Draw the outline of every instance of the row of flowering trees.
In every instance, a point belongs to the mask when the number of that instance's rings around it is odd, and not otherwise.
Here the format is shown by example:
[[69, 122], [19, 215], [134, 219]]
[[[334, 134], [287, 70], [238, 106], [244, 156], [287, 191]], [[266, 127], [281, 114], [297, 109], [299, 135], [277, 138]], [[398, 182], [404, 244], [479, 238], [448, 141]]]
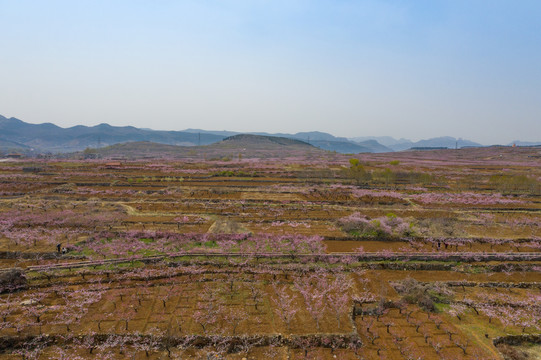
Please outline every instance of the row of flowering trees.
[[91, 235], [97, 231], [118, 225], [125, 216], [122, 211], [108, 209], [104, 210], [93, 204], [87, 204], [82, 210], [59, 207], [53, 208], [45, 203], [43, 207], [26, 209], [15, 209], [2, 212], [0, 218], [0, 237], [8, 239], [8, 248], [12, 245], [16, 248], [30, 248], [38, 245], [53, 246], [60, 242], [65, 244], [77, 242], [80, 237]]
[[[300, 330], [296, 323], [312, 320], [314, 332], [303, 340], [291, 340], [286, 344], [277, 344], [305, 348], [307, 353], [312, 346], [334, 347], [360, 345], [355, 339], [339, 339], [343, 336], [355, 336], [350, 325], [345, 325], [344, 321], [350, 319], [353, 285], [349, 276], [339, 272], [330, 272], [319, 269], [272, 282], [270, 286], [265, 285], [270, 276], [276, 279], [276, 273], [262, 269], [260, 275], [249, 276], [239, 272], [223, 272], [223, 277], [209, 281], [204, 274], [204, 269], [192, 266], [191, 271], [197, 277], [180, 280], [175, 268], [161, 267], [143, 268], [117, 274], [113, 277], [99, 278], [103, 270], [97, 270], [92, 276], [93, 281], [88, 286], [53, 283], [22, 293], [12, 293], [0, 297], [0, 333], [13, 335], [33, 335], [32, 341], [16, 352], [27, 358], [33, 358], [35, 349], [42, 350], [41, 345], [35, 342], [43, 334], [57, 333], [59, 338], [68, 339], [70, 344], [86, 344], [89, 353], [115, 348], [122, 353], [127, 346], [145, 351], [147, 355], [155, 349], [168, 348], [166, 337], [173, 334], [177, 342], [187, 338], [199, 337], [221, 339], [228, 344], [222, 351], [229, 351], [244, 340], [231, 340], [231, 336], [247, 337], [243, 333], [251, 333], [255, 328], [274, 315], [276, 325], [285, 333], [290, 334]], [[141, 329], [140, 321], [148, 316], [150, 310], [154, 321], [164, 322], [170, 328], [156, 330], [149, 329], [138, 339], [137, 331]], [[332, 328], [337, 330], [325, 340], [319, 333], [321, 320], [325, 317], [337, 319]], [[70, 338], [70, 333], [80, 331], [82, 325], [91, 332], [83, 339]], [[258, 344], [254, 339], [245, 342], [245, 350]], [[166, 275], [167, 281], [155, 283], [155, 279]], [[62, 346], [67, 358], [71, 345]], [[121, 326], [111, 327], [111, 323], [121, 323]], [[268, 335], [261, 337], [268, 344]], [[213, 342], [210, 346], [216, 350], [217, 344]], [[118, 287], [117, 281], [122, 281], [123, 287]], [[198, 290], [190, 289], [194, 283]], [[158, 306], [148, 307], [157, 301]], [[98, 332], [94, 338], [93, 331]]]
[[462, 321], [462, 316], [469, 312], [478, 315], [483, 315], [487, 317], [490, 324], [495, 318], [502, 325], [504, 332], [510, 326], [520, 329], [523, 334], [528, 331], [536, 332], [541, 330], [541, 295], [521, 292], [514, 296], [508, 293], [502, 292], [496, 288], [489, 291], [484, 291], [478, 296], [466, 296], [452, 305], [449, 310], [449, 313]]
[[325, 250], [325, 245], [322, 237], [316, 236], [291, 235], [249, 234], [208, 234], [190, 233], [186, 234], [172, 232], [144, 230], [142, 231], [108, 232], [101, 232], [74, 247], [75, 251], [89, 251], [99, 258], [115, 257], [136, 255], [145, 256], [152, 254], [168, 254], [174, 252], [182, 252], [233, 253], [252, 255], [270, 253], [293, 254], [323, 254]]

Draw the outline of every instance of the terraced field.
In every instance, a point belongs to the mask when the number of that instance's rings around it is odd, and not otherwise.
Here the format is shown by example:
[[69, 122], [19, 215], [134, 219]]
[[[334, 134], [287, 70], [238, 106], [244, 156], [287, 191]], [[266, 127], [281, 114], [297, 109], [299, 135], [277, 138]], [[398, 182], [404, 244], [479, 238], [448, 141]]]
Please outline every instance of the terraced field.
[[442, 150], [347, 156], [319, 153], [285, 159], [239, 157], [236, 161], [206, 160], [195, 158], [122, 161], [111, 166], [110, 160], [20, 160], [0, 163], [0, 260], [2, 293], [0, 297], [0, 358], [11, 359], [245, 359], [536, 359], [541, 350], [541, 150], [537, 148], [497, 148]]

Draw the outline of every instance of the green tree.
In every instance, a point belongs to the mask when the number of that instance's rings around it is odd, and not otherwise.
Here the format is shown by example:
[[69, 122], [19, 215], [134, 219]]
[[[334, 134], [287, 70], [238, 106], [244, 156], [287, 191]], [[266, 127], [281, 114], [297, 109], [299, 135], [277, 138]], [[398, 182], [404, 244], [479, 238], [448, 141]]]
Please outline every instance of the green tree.
[[371, 173], [367, 171], [357, 158], [353, 158], [349, 160], [350, 164], [348, 171], [349, 177], [353, 179], [359, 185], [367, 184], [372, 178]]

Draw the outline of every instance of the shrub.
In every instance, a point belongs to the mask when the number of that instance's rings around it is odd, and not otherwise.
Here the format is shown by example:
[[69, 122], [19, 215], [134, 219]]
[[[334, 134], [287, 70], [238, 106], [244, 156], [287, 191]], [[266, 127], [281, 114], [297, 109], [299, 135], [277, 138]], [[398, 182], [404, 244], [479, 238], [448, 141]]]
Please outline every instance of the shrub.
[[361, 236], [379, 237], [398, 236], [409, 236], [413, 234], [412, 226], [401, 218], [392, 213], [387, 214], [386, 216], [371, 220], [367, 217], [357, 212], [339, 219], [338, 224], [344, 232]]
[[371, 173], [365, 170], [364, 166], [360, 163], [358, 159], [353, 158], [349, 160], [351, 166], [347, 170], [347, 175], [354, 180], [359, 185], [366, 184], [372, 179]]
[[396, 173], [391, 170], [391, 169], [387, 168], [379, 171], [375, 171], [373, 174], [373, 179], [378, 182], [385, 183], [383, 184], [388, 185], [395, 182], [396, 178]]
[[537, 194], [541, 194], [541, 183], [535, 179], [524, 175], [494, 175], [489, 178], [489, 182], [491, 186], [493, 186], [498, 190], [505, 194], [528, 193], [535, 195]]
[[251, 177], [255, 175], [254, 173], [249, 173], [241, 171], [237, 171], [225, 170], [223, 171], [217, 172], [213, 174], [213, 176], [218, 177]]
[[402, 296], [402, 300], [410, 304], [416, 304], [426, 311], [432, 312], [436, 311], [435, 303], [449, 303], [453, 294], [446, 286], [437, 282], [435, 283], [423, 284], [411, 278], [408, 278], [402, 281], [392, 283], [393, 286], [398, 293]]
[[419, 184], [428, 185], [439, 181], [441, 184], [443, 178], [440, 178], [436, 181], [433, 175], [427, 173], [407, 171], [398, 171], [394, 173], [396, 182], [415, 184]]
[[359, 215], [361, 214], [357, 212], [348, 216], [338, 219], [338, 223], [342, 230], [349, 233], [355, 231], [359, 232], [364, 233], [371, 230], [373, 226], [370, 221], [365, 215]]

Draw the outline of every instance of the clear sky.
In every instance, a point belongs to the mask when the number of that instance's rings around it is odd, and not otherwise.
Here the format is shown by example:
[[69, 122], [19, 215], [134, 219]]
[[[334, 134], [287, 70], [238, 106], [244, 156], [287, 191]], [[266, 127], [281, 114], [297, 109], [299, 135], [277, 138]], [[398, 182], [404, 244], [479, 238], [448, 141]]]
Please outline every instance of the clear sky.
[[145, 0], [75, 0], [53, 1], [0, 0], [0, 114], [33, 123], [51, 122], [64, 127], [80, 124], [91, 125], [106, 123], [167, 130], [194, 128], [241, 131], [293, 132], [319, 130], [346, 137], [380, 135], [418, 139], [446, 135], [465, 138], [486, 144], [507, 143], [515, 139], [541, 141], [541, 0], [375, 0], [371, 1], [223, 0]]

